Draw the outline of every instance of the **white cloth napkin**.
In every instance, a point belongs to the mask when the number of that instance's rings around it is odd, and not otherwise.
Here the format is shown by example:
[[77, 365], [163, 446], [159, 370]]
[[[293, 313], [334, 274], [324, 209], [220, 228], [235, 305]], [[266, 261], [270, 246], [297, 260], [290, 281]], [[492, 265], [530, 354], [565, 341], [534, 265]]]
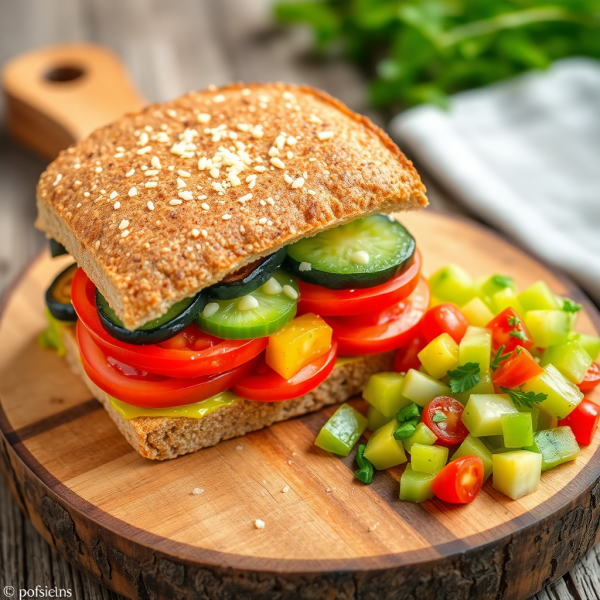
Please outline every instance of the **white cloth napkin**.
[[569, 274], [600, 304], [600, 61], [583, 58], [570, 58], [556, 62], [549, 70], [532, 72], [485, 88], [459, 93], [452, 97], [448, 112], [429, 105], [416, 107], [397, 116], [391, 123], [392, 133], [449, 192], [475, 213], [516, 239], [535, 254]]

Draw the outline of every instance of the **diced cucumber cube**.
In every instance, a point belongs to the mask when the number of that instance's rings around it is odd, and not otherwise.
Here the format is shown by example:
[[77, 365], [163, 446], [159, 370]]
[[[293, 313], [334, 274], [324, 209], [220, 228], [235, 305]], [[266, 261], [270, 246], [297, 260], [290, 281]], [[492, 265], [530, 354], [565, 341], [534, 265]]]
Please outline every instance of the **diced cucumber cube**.
[[600, 338], [581, 333], [572, 332], [569, 336], [569, 339], [576, 339], [591, 357], [593, 362], [597, 360], [600, 353]]
[[415, 433], [407, 439], [402, 440], [405, 451], [410, 453], [412, 446], [416, 443], [424, 445], [433, 445], [437, 440], [437, 436], [422, 422], [416, 425]]
[[412, 402], [404, 397], [401, 392], [404, 382], [404, 375], [397, 372], [381, 372], [370, 376], [364, 389], [363, 393], [363, 397], [370, 405], [374, 407], [382, 414], [390, 419], [401, 409]]
[[496, 435], [492, 436], [488, 436], [476, 439], [481, 439], [481, 440], [491, 452], [499, 448], [504, 447], [504, 440], [503, 435]]
[[475, 297], [460, 308], [470, 325], [478, 327], [485, 327], [494, 317], [494, 315], [486, 303], [480, 297]]
[[431, 483], [436, 475], [422, 472], [415, 471], [409, 463], [400, 479], [400, 486], [399, 499], [420, 503], [433, 498], [434, 494], [431, 490]]
[[432, 377], [438, 379], [446, 375], [448, 370], [452, 370], [459, 365], [459, 346], [448, 333], [443, 333], [433, 340], [417, 354], [421, 363]]
[[475, 292], [472, 279], [468, 272], [461, 267], [455, 264], [448, 264], [432, 275], [429, 279], [429, 285], [432, 294], [443, 301], [455, 303], [460, 306], [464, 304], [475, 296]]
[[433, 474], [437, 473], [446, 465], [449, 451], [448, 447], [420, 444], [417, 443], [412, 445], [411, 458], [412, 467], [415, 471]]
[[538, 453], [522, 450], [493, 454], [493, 487], [497, 490], [514, 500], [518, 499], [537, 490], [539, 486], [541, 474], [542, 457]]
[[484, 467], [484, 483], [492, 473], [492, 453], [479, 438], [474, 437], [473, 435], [469, 434], [461, 444], [453, 455], [451, 460], [467, 456], [478, 456], [482, 460]]
[[558, 420], [556, 417], [552, 416], [545, 411], [539, 408], [539, 416], [538, 420], [537, 427], [534, 427], [535, 431], [547, 430], [556, 428], [558, 425]]
[[502, 446], [497, 448], [492, 451], [492, 455], [504, 453], [509, 452], [511, 452], [515, 450], [514, 448], [508, 448], [504, 446]]
[[532, 445], [524, 449], [542, 454], [542, 465], [541, 470], [546, 471], [566, 462], [574, 460], [580, 455], [580, 448], [569, 425], [548, 430], [540, 431], [534, 433]]
[[518, 315], [523, 315], [525, 312], [518, 299], [514, 290], [510, 288], [506, 288], [494, 294], [491, 298], [492, 307], [495, 313], [498, 314], [510, 307], [516, 311]]
[[462, 418], [463, 422], [469, 431], [473, 436], [478, 437], [502, 435], [502, 429], [501, 418], [503, 414], [519, 413], [518, 411], [508, 396], [503, 394], [472, 394], [469, 399], [463, 412]]
[[587, 372], [593, 361], [588, 353], [584, 350], [579, 341], [575, 340], [571, 340], [560, 344], [552, 346], [546, 349], [542, 358], [541, 365], [553, 364], [557, 370], [573, 383], [578, 384], [582, 382]]
[[485, 328], [479, 327], [469, 326], [459, 346], [459, 364], [462, 365], [472, 362], [479, 364], [480, 372], [489, 371], [490, 367], [492, 340], [491, 331]]
[[448, 386], [428, 375], [412, 369], [407, 372], [402, 389], [402, 395], [423, 408], [432, 400], [438, 396], [450, 396], [450, 389]]
[[373, 433], [366, 446], [364, 457], [372, 463], [376, 470], [383, 470], [405, 463], [407, 460], [402, 441], [399, 441], [394, 438], [394, 433], [399, 426], [398, 420], [394, 419]]
[[519, 412], [517, 413], [503, 414], [501, 418], [502, 431], [503, 433], [504, 447], [509, 448], [522, 448], [526, 446], [530, 446], [533, 442], [533, 433], [532, 418], [530, 413]]
[[516, 293], [517, 289], [514, 279], [511, 277], [498, 274], [495, 274], [481, 281], [479, 285], [480, 292], [483, 297], [492, 297], [497, 293], [507, 289], [509, 289]]
[[544, 367], [544, 372], [524, 383], [522, 387], [522, 392], [533, 392], [536, 394], [546, 394], [548, 398], [537, 404], [541, 409], [557, 419], [562, 419], [569, 415], [581, 402], [583, 395], [579, 388], [558, 371], [551, 363]]
[[369, 405], [367, 416], [367, 431], [373, 432], [381, 427], [390, 421], [391, 419], [386, 417], [381, 413], [373, 406]]
[[367, 423], [367, 419], [350, 405], [343, 403], [321, 429], [314, 443], [319, 447], [327, 451], [343, 456], [347, 456], [366, 428]]
[[531, 415], [533, 431], [537, 431], [539, 428], [538, 424], [540, 412], [541, 412], [538, 406], [535, 405], [531, 407], [523, 406], [517, 406], [517, 410], [522, 413], [528, 413]]
[[546, 348], [552, 345], [560, 344], [567, 341], [571, 326], [571, 318], [570, 314], [559, 310], [537, 310], [527, 312], [524, 318], [527, 327], [533, 339], [535, 347]]
[[451, 396], [463, 404], [466, 404], [472, 394], [494, 394], [495, 390], [491, 373], [489, 371], [479, 372], [479, 381], [475, 386], [466, 392], [458, 393], [453, 393]]
[[559, 310], [562, 309], [554, 294], [545, 282], [540, 280], [531, 285], [517, 296], [520, 303], [525, 312], [537, 310]]

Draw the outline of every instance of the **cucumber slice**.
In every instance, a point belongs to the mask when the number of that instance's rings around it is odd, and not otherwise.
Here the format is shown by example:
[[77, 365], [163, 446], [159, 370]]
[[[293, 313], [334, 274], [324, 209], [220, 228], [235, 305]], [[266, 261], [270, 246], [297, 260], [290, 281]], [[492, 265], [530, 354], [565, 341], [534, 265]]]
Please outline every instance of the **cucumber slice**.
[[227, 276], [220, 282], [210, 287], [208, 291], [210, 296], [221, 300], [226, 300], [241, 297], [251, 293], [260, 287], [270, 279], [275, 271], [282, 265], [287, 253], [285, 248], [281, 248], [280, 250], [264, 258], [258, 260]]
[[372, 215], [320, 233], [313, 237], [303, 239], [287, 248], [287, 265], [294, 274], [304, 281], [331, 289], [367, 288], [383, 284], [403, 269], [413, 256], [416, 246], [414, 238], [400, 223], [383, 215]]
[[122, 322], [117, 316], [104, 297], [96, 289], [96, 305], [101, 323], [105, 330], [117, 340], [136, 345], [153, 344], [159, 343], [171, 338], [191, 324], [206, 304], [206, 294], [202, 291], [194, 297], [186, 298], [170, 307], [168, 311], [160, 317], [148, 322], [138, 329], [131, 331], [124, 328]]
[[271, 286], [271, 279], [251, 294], [238, 298], [226, 300], [211, 300], [197, 318], [197, 324], [200, 329], [208, 333], [224, 339], [251, 339], [268, 336], [280, 329], [295, 316], [297, 308], [298, 287], [294, 278], [281, 269], [272, 274], [276, 284]]
[[54, 280], [47, 290], [45, 296], [45, 301], [50, 314], [56, 319], [60, 321], [74, 322], [77, 321], [77, 316], [71, 301], [70, 289], [73, 278], [78, 267], [75, 262], [61, 272]]

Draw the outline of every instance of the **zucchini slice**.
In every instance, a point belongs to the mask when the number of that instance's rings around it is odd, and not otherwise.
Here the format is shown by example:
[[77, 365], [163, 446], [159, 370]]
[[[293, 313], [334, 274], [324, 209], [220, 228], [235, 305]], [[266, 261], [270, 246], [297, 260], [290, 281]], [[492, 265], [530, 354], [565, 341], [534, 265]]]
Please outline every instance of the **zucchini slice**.
[[71, 284], [78, 266], [75, 262], [61, 272], [54, 280], [45, 293], [45, 301], [49, 311], [54, 318], [61, 321], [73, 322], [77, 321], [77, 316], [71, 301]]
[[222, 300], [227, 300], [241, 297], [251, 293], [260, 287], [270, 279], [275, 271], [280, 267], [286, 256], [286, 248], [281, 248], [277, 252], [253, 262], [239, 270], [226, 276], [223, 280], [209, 288], [208, 292], [211, 297]]
[[383, 284], [406, 267], [413, 256], [416, 246], [414, 238], [400, 223], [384, 215], [371, 215], [322, 232], [312, 237], [303, 239], [288, 247], [286, 265], [296, 276], [304, 281], [334, 290], [372, 287]]
[[279, 330], [295, 316], [297, 308], [298, 290], [297, 284], [294, 278], [281, 269], [276, 271], [268, 281], [250, 294], [241, 297], [228, 300], [211, 299], [197, 319], [197, 324], [199, 328], [207, 333], [226, 339], [251, 339], [265, 337]]
[[200, 292], [195, 296], [186, 298], [171, 306], [165, 314], [158, 318], [148, 322], [138, 329], [131, 331], [124, 328], [122, 322], [117, 316], [104, 297], [96, 289], [96, 304], [100, 320], [103, 327], [111, 336], [120, 341], [136, 345], [157, 344], [173, 337], [192, 323], [206, 304], [207, 296], [204, 291]]

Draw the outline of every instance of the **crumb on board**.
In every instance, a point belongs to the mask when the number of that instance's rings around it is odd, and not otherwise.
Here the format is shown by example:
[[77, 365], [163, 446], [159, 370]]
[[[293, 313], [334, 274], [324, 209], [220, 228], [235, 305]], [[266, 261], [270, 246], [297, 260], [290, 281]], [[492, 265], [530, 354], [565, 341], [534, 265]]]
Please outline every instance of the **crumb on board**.
[[259, 519], [255, 519], [254, 524], [256, 529], [264, 529], [265, 527], [265, 523], [263, 520]]

